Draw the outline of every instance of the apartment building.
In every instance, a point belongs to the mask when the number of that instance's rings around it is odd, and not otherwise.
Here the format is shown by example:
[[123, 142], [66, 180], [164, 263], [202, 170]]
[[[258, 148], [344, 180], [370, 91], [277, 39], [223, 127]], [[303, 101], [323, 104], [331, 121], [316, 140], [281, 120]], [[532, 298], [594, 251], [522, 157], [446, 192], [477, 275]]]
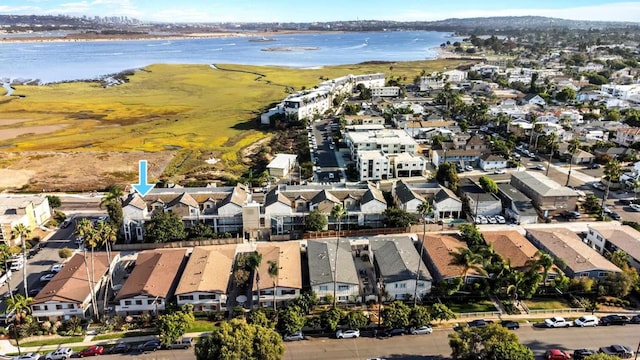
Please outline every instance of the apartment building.
[[352, 159], [357, 159], [359, 151], [376, 150], [381, 151], [385, 154], [397, 154], [405, 152], [413, 154], [417, 153], [418, 144], [414, 139], [403, 130], [387, 129], [365, 132], [347, 132], [345, 136], [345, 141], [349, 147]]
[[46, 196], [28, 196], [0, 194], [0, 242], [9, 245], [16, 245], [20, 244], [21, 239], [13, 239], [12, 232], [15, 227], [19, 224], [23, 225], [28, 229], [32, 230], [38, 226], [44, 225], [51, 217], [51, 210], [48, 200]]
[[535, 207], [543, 217], [550, 217], [567, 211], [571, 211], [575, 210], [578, 195], [575, 191], [559, 184], [541, 173], [532, 171], [519, 171], [511, 174], [511, 185], [533, 201]]
[[616, 137], [612, 141], [622, 146], [629, 147], [635, 143], [640, 142], [640, 128], [636, 127], [624, 127], [622, 126], [616, 129]]
[[622, 251], [627, 254], [629, 263], [633, 267], [640, 271], [640, 232], [629, 226], [611, 222], [612, 223], [593, 223], [588, 225], [588, 231], [584, 241], [590, 246], [603, 255], [612, 253], [616, 251]]

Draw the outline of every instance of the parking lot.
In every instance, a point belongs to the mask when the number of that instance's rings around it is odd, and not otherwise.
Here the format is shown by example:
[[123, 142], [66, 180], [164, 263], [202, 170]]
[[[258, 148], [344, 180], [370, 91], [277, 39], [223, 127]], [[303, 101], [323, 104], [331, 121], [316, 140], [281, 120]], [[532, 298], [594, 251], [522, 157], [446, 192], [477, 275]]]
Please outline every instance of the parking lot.
[[307, 128], [308, 131], [309, 145], [311, 152], [311, 158], [315, 165], [314, 174], [314, 182], [341, 182], [343, 174], [338, 163], [336, 156], [341, 156], [337, 150], [337, 144], [335, 144], [332, 137], [335, 131], [339, 131], [335, 125], [332, 127], [329, 121], [325, 119], [313, 122]]

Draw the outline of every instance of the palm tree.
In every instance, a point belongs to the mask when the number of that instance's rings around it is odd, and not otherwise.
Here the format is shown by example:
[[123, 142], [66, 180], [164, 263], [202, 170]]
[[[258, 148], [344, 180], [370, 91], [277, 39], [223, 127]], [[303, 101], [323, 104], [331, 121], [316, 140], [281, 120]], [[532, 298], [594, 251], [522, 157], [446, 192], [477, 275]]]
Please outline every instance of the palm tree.
[[108, 190], [103, 197], [100, 203], [100, 207], [101, 209], [103, 205], [113, 204], [111, 203], [117, 203], [122, 204], [122, 198], [124, 195], [123, 189], [116, 185], [109, 185]]
[[111, 244], [115, 242], [117, 238], [117, 230], [110, 224], [103, 221], [100, 221], [95, 229], [97, 233], [96, 239], [99, 246], [105, 245], [105, 247], [107, 258], [107, 280], [106, 282], [103, 302], [103, 306], [106, 308], [107, 304], [108, 292], [112, 284], [111, 263]]
[[422, 215], [423, 225], [423, 236], [420, 242], [420, 258], [418, 262], [414, 291], [414, 307], [418, 306], [417, 305], [417, 295], [418, 282], [420, 277], [420, 273], [423, 255], [424, 245], [424, 240], [426, 236], [426, 227], [427, 217], [433, 210], [431, 206], [428, 201], [423, 201], [417, 208], [418, 213]]
[[269, 275], [272, 279], [273, 283], [273, 305], [274, 313], [276, 313], [277, 315], [276, 309], [277, 311], [276, 304], [276, 294], [278, 282], [279, 272], [279, 266], [278, 261], [270, 260], [268, 262], [269, 267], [268, 270]]
[[482, 266], [483, 262], [483, 259], [481, 255], [474, 252], [467, 248], [458, 248], [458, 252], [452, 253], [452, 259], [450, 263], [452, 265], [461, 266], [462, 268], [461, 276], [463, 276], [463, 284], [466, 285], [467, 283], [468, 272], [471, 270], [475, 270], [476, 272], [484, 274], [485, 272]]
[[338, 251], [340, 242], [341, 222], [342, 218], [347, 215], [347, 212], [341, 204], [337, 204], [332, 208], [330, 216], [338, 221], [338, 228], [336, 246], [335, 256], [334, 260], [333, 279], [333, 306], [335, 309], [337, 302], [337, 295], [336, 291], [337, 283], [337, 275]]
[[622, 168], [620, 164], [617, 159], [613, 159], [605, 165], [603, 173], [604, 173], [604, 178], [607, 179], [607, 184], [606, 189], [603, 195], [601, 206], [601, 217], [604, 217], [604, 208], [605, 202], [608, 197], [611, 183], [614, 182], [618, 182], [622, 174]]
[[631, 184], [631, 186], [634, 191], [634, 200], [637, 200], [637, 196], [638, 190], [640, 187], [640, 181], [639, 179], [635, 179], [630, 182]]
[[[255, 279], [257, 288], [258, 298], [258, 305], [260, 308], [260, 286], [259, 282], [260, 282], [259, 272], [255, 270], [259, 268], [262, 261], [262, 254], [256, 251], [252, 252], [247, 259], [247, 265], [253, 274], [255, 274]], [[253, 300], [251, 303], [252, 311], [253, 309]]]
[[545, 175], [548, 176], [550, 168], [551, 168], [551, 162], [553, 158], [554, 152], [557, 145], [557, 142], [559, 138], [557, 133], [555, 132], [551, 132], [548, 136], [548, 144], [550, 148], [550, 155]]
[[13, 298], [7, 299], [5, 300], [6, 306], [6, 313], [14, 312], [16, 314], [16, 318], [23, 318], [32, 311], [29, 305], [33, 302], [33, 298], [24, 296], [20, 294], [16, 294]]
[[[92, 301], [92, 306], [94, 314], [97, 320], [98, 314], [98, 310], [95, 285], [94, 249], [98, 244], [99, 238], [98, 233], [94, 227], [92, 222], [86, 218], [82, 218], [76, 225], [75, 236], [82, 238], [84, 251], [84, 261], [87, 273], [87, 279]], [[91, 250], [91, 266], [92, 270], [90, 275], [87, 259], [86, 250], [88, 246]]]
[[547, 285], [547, 280], [548, 274], [555, 262], [553, 257], [547, 253], [543, 251], [538, 250], [534, 255], [534, 259], [530, 260], [527, 264], [533, 268], [538, 269], [542, 268], [543, 272], [543, 281], [545, 288]]
[[507, 288], [507, 294], [513, 292], [513, 296], [512, 300], [516, 302], [517, 299], [519, 288], [524, 282], [525, 280], [524, 273], [519, 271], [516, 271], [512, 272], [509, 280], [511, 283]]
[[569, 144], [568, 145], [568, 151], [571, 156], [570, 159], [568, 174], [566, 184], [565, 186], [569, 186], [570, 182], [571, 173], [572, 169], [573, 159], [579, 148], [580, 143], [579, 140], [574, 138], [575, 139], [570, 140]]
[[[8, 267], [8, 260], [10, 259], [11, 255], [9, 248], [6, 244], [0, 244], [0, 261], [2, 264], [4, 269], [4, 273], [6, 274], [10, 271]], [[9, 294], [9, 295], [12, 299], [14, 298], [14, 294], [12, 290], [12, 287], [10, 282], [11, 278], [12, 277], [8, 276], [6, 278], [6, 282]]]
[[20, 238], [22, 247], [23, 255], [23, 282], [24, 294], [26, 295], [28, 294], [27, 273], [27, 261], [26, 246], [27, 238], [29, 238], [31, 234], [31, 230], [21, 223], [16, 225], [13, 229], [12, 234], [14, 239]]

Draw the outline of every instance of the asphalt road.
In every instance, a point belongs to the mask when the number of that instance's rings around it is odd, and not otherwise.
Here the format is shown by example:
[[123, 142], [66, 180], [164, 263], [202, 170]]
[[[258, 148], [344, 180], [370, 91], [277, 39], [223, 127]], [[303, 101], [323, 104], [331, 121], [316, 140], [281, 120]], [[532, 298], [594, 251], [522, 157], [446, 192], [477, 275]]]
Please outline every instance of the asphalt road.
[[[322, 120], [312, 122], [312, 132], [316, 140], [317, 150], [313, 150], [313, 156], [318, 157], [318, 162], [316, 166], [322, 170], [315, 174], [318, 182], [339, 182], [341, 174], [336, 158], [336, 150], [330, 148], [331, 142], [331, 132], [329, 129], [327, 118]], [[331, 172], [333, 175], [333, 179], [329, 178]]]
[[[298, 342], [285, 343], [285, 360], [324, 360], [328, 359], [337, 360], [363, 360], [374, 357], [382, 357], [386, 359], [403, 360], [420, 360], [445, 358], [450, 355], [447, 336], [453, 331], [449, 329], [435, 331], [430, 335], [408, 335], [385, 339], [362, 338], [337, 340], [338, 339], [314, 338]], [[557, 348], [564, 349], [571, 352], [575, 349], [586, 348], [595, 349], [613, 344], [621, 344], [636, 348], [640, 339], [640, 325], [629, 325], [623, 327], [551, 329], [547, 329], [524, 326], [516, 332], [522, 343], [533, 349], [537, 359], [541, 359], [546, 349]], [[116, 360], [124, 358], [168, 360], [195, 360], [193, 350], [171, 350], [139, 355], [102, 355], [101, 360]]]

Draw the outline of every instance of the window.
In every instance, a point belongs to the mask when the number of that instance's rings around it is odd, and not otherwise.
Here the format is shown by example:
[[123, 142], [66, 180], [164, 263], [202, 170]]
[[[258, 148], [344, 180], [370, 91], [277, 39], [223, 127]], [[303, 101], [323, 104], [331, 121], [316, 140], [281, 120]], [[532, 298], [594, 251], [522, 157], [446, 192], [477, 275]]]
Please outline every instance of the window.
[[339, 285], [338, 288], [338, 290], [343, 291], [348, 290], [349, 286], [347, 285]]
[[32, 308], [34, 311], [38, 311], [42, 309], [41, 308], [39, 305], [33, 305]]
[[294, 295], [296, 294], [296, 290], [291, 289], [287, 289], [285, 290], [281, 290], [281, 295]]
[[406, 283], [396, 283], [395, 286], [395, 288], [406, 288]]
[[599, 272], [598, 275], [599, 278], [602, 278], [606, 277], [607, 273], [605, 272]]
[[126, 306], [130, 305], [133, 303], [129, 300], [125, 300], [124, 303]]
[[194, 299], [193, 295], [180, 295], [179, 298], [179, 300], [184, 301], [190, 300], [190, 301], [194, 300]]
[[211, 300], [216, 298], [216, 296], [217, 295], [213, 294], [208, 295], [210, 294], [205, 295], [203, 294], [204, 295], [199, 295], [199, 299], [202, 300]]
[[348, 300], [348, 296], [339, 296], [338, 299], [340, 301], [346, 301]]
[[135, 304], [138, 305], [142, 305], [142, 300], [135, 300]]
[[320, 286], [319, 287], [319, 291], [326, 291], [328, 290], [328, 286], [326, 285], [322, 285]]
[[147, 304], [149, 305], [153, 305], [154, 304], [154, 300], [147, 300]]
[[56, 304], [56, 310], [62, 310], [63, 308], [63, 306], [58, 304], [57, 306]]

